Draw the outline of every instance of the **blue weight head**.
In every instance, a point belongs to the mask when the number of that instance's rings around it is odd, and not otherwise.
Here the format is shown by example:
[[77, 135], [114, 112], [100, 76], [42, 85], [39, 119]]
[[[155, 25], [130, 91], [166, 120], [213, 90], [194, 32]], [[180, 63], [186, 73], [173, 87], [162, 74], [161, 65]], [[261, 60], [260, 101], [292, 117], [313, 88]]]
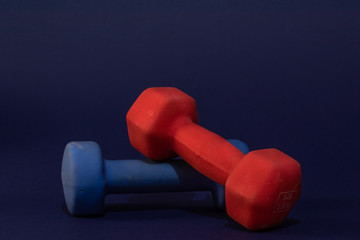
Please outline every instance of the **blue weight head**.
[[61, 175], [66, 204], [68, 209], [71, 214], [76, 216], [99, 215], [104, 212], [105, 181], [103, 160], [100, 147], [97, 143], [88, 141], [84, 141], [80, 142], [71, 142], [67, 144], [63, 155]]
[[249, 149], [248, 145], [245, 143], [239, 140], [235, 139], [228, 139], [228, 140], [231, 144], [237, 148], [242, 152], [245, 154], [249, 153], [250, 150]]

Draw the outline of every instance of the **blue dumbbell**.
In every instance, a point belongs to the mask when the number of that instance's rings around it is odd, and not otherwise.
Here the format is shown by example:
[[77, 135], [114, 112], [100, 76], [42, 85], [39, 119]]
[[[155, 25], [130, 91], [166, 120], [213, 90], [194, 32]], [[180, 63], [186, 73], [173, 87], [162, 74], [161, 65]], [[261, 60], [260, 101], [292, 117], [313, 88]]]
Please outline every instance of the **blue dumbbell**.
[[[225, 209], [225, 204], [224, 187], [202, 175], [181, 159], [174, 159], [164, 162], [156, 162], [149, 160], [106, 160], [102, 158], [101, 149], [97, 143], [89, 141], [81, 141], [67, 143], [63, 156], [61, 173], [66, 205], [71, 214], [77, 216], [83, 216], [100, 215], [104, 213], [104, 199], [106, 194], [125, 193], [173, 192], [188, 191], [210, 191], [217, 207]], [[247, 145], [241, 141], [237, 140], [228, 140], [236, 147], [246, 154], [249, 150]]]

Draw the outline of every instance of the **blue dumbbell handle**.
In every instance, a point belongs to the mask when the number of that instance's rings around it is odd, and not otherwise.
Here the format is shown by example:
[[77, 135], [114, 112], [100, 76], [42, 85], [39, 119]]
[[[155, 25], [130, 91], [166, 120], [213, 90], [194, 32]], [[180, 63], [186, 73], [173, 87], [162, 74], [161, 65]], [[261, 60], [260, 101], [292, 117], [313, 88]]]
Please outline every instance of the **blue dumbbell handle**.
[[105, 192], [107, 194], [122, 193], [135, 193], [158, 192], [194, 191], [208, 191], [215, 190], [216, 183], [208, 180], [208, 179], [194, 169], [189, 166], [186, 162], [176, 159], [160, 163], [149, 160], [139, 160], [134, 159], [130, 160], [104, 160], [104, 166], [106, 183]]

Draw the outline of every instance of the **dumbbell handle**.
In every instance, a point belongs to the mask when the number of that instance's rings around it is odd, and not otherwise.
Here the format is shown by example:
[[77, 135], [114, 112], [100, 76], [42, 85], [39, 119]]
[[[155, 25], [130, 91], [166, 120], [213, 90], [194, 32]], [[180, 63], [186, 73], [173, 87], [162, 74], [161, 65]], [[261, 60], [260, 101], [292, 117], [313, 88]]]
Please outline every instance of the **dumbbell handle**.
[[209, 178], [222, 185], [225, 185], [227, 179], [234, 168], [244, 156], [244, 153], [239, 150], [222, 137], [194, 123], [189, 118], [185, 118], [180, 121], [179, 120], [173, 129], [173, 150], [194, 168]]
[[140, 160], [132, 159], [130, 160], [104, 160], [104, 165], [106, 184], [105, 190], [106, 194], [123, 193], [135, 193], [158, 192], [194, 191], [210, 191], [215, 190], [217, 184], [214, 182], [208, 179], [192, 168], [185, 162], [179, 159], [175, 159], [165, 162], [154, 162], [150, 160]]

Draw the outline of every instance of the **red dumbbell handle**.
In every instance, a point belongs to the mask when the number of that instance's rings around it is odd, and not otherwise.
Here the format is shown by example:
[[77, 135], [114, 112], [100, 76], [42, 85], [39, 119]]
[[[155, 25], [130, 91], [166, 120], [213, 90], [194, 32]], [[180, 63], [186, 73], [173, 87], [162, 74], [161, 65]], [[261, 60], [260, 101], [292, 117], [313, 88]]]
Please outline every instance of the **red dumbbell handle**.
[[234, 168], [239, 162], [243, 158], [244, 154], [226, 140], [218, 135], [194, 123], [190, 119], [186, 118], [175, 124], [179, 127], [175, 129], [173, 137], [173, 150], [193, 167], [201, 173], [220, 184], [225, 185], [227, 179]]

